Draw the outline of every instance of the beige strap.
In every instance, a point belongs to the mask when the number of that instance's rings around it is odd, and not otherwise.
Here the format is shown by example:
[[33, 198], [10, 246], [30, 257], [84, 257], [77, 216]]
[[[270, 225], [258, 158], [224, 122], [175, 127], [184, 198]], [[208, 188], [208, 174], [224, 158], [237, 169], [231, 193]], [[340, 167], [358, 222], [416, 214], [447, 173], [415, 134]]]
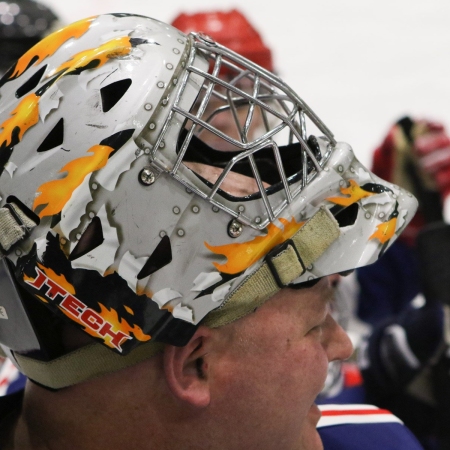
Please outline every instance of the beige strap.
[[244, 316], [261, 305], [281, 289], [280, 282], [284, 287], [291, 283], [305, 272], [306, 268], [315, 262], [324, 252], [340, 235], [339, 225], [334, 217], [327, 208], [322, 208], [288, 241], [282, 245], [282, 250], [277, 254], [269, 256], [271, 263], [266, 260], [261, 267], [247, 277], [244, 281], [230, 296], [221, 307], [209, 313], [204, 323], [213, 328], [227, 324]]
[[45, 386], [55, 389], [59, 389], [128, 367], [143, 361], [153, 356], [164, 348], [164, 343], [148, 342], [138, 347], [127, 355], [123, 356], [113, 352], [102, 344], [98, 343], [91, 344], [48, 362], [40, 361], [14, 352], [14, 356], [22, 372], [31, 379]]
[[0, 209], [0, 247], [4, 252], [8, 252], [12, 246], [24, 238], [28, 233], [30, 229], [34, 228], [37, 224], [33, 221], [25, 214], [22, 211], [19, 206], [14, 203], [9, 203]]

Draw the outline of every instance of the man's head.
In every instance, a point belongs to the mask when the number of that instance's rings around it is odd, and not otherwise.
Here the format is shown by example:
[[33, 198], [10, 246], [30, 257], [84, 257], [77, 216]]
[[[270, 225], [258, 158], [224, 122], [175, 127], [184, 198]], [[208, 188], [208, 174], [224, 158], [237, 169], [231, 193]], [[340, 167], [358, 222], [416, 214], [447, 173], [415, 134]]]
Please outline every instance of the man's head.
[[[9, 320], [0, 323], [0, 343], [29, 377], [51, 388], [61, 388], [141, 362], [158, 353], [165, 344], [187, 348], [198, 330], [224, 327], [262, 308], [266, 301], [331, 274], [374, 262], [399, 234], [414, 213], [415, 201], [408, 193], [375, 177], [359, 163], [349, 145], [336, 142], [331, 132], [293, 90], [277, 77], [201, 34], [188, 35], [151, 18], [122, 14], [111, 14], [85, 19], [54, 33], [24, 55], [0, 81], [1, 248], [5, 256], [1, 262], [2, 307]], [[230, 111], [239, 136], [233, 137], [213, 126], [205, 113], [212, 97], [222, 101], [221, 111]], [[66, 323], [70, 323], [95, 343], [67, 356]], [[203, 142], [204, 132], [216, 135], [235, 151], [219, 152]], [[264, 119], [258, 134], [249, 133], [256, 110]], [[236, 112], [243, 104], [248, 110], [243, 118]], [[222, 78], [223, 66], [235, 76]], [[250, 89], [239, 89], [241, 79]]]

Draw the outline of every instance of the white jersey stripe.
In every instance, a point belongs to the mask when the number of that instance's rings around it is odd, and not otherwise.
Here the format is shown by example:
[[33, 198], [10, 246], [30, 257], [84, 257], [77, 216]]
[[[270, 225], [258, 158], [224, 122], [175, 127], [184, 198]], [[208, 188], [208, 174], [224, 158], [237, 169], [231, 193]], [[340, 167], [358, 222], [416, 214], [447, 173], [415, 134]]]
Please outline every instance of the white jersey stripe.
[[318, 405], [322, 413], [322, 416], [318, 423], [317, 428], [348, 424], [390, 423], [403, 423], [400, 419], [388, 411], [376, 407], [372, 405]]

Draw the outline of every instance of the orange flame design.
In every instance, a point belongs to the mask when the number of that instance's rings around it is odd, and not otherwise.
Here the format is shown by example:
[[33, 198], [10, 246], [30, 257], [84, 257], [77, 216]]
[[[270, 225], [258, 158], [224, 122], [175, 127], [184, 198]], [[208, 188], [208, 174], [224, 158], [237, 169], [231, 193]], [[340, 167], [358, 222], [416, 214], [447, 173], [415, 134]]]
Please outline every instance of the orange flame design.
[[87, 153], [92, 153], [92, 156], [86, 156], [71, 161], [62, 168], [59, 173], [67, 172], [67, 176], [61, 179], [53, 180], [43, 184], [37, 189], [41, 194], [35, 200], [33, 204], [33, 210], [42, 205], [46, 205], [44, 209], [39, 213], [39, 217], [43, 217], [58, 214], [63, 208], [71, 196], [73, 192], [83, 181], [87, 175], [105, 166], [110, 154], [114, 149], [112, 147], [103, 145], [95, 145], [89, 149]]
[[383, 244], [390, 240], [393, 236], [396, 230], [397, 218], [395, 217], [388, 221], [378, 225], [376, 230], [369, 238], [369, 240], [373, 239], [377, 239]]
[[44, 266], [43, 265], [38, 263], [38, 266], [47, 276], [49, 278], [69, 293], [73, 295], [75, 294], [75, 289], [73, 285], [67, 281], [67, 280], [63, 274], [59, 275], [53, 270]]
[[341, 197], [328, 197], [326, 200], [339, 205], [344, 206], [349, 206], [355, 203], [363, 198], [368, 197], [375, 194], [364, 190], [353, 180], [349, 180], [350, 186], [345, 188], [341, 186], [340, 190], [343, 195], [348, 195], [350, 196], [345, 198]]
[[225, 264], [213, 263], [216, 268], [222, 273], [233, 274], [239, 273], [245, 270], [275, 247], [291, 237], [303, 226], [304, 222], [297, 223], [293, 217], [291, 221], [281, 218], [280, 221], [283, 225], [283, 230], [272, 223], [268, 225], [268, 232], [266, 236], [261, 236], [254, 238], [251, 242], [230, 244], [219, 246], [212, 246], [205, 242], [205, 246], [214, 253], [223, 255], [227, 257], [227, 261]]
[[129, 37], [121, 37], [109, 41], [96, 48], [87, 50], [76, 54], [69, 60], [50, 73], [49, 77], [64, 70], [64, 76], [76, 70], [84, 67], [94, 60], [98, 60], [97, 68], [102, 66], [110, 59], [129, 54], [132, 48]]
[[52, 55], [66, 42], [71, 38], [78, 39], [88, 30], [91, 24], [96, 19], [97, 15], [89, 18], [81, 20], [65, 27], [51, 34], [42, 40], [23, 55], [18, 61], [9, 79], [13, 79], [18, 77], [24, 73], [31, 64], [35, 65], [41, 62], [46, 58]]
[[[111, 328], [114, 333], [121, 332], [128, 336], [133, 333], [134, 337], [140, 341], [145, 342], [151, 339], [151, 336], [144, 334], [142, 330], [138, 325], [130, 326], [125, 319], [120, 319], [117, 313], [113, 308], [109, 309], [100, 303], [99, 304], [101, 311], [96, 313], [112, 326]], [[84, 332], [94, 337], [103, 339], [105, 344], [109, 347], [116, 348], [111, 342], [112, 338], [110, 335], [101, 336], [97, 331], [90, 328], [78, 318], [61, 308], [60, 309], [62, 312], [73, 321], [81, 326], [82, 326]]]
[[12, 138], [15, 127], [19, 129], [19, 142], [26, 131], [37, 123], [39, 119], [39, 98], [36, 94], [32, 93], [22, 99], [18, 105], [11, 113], [11, 118], [6, 120], [0, 127], [2, 130], [0, 134], [0, 145], [3, 145], [6, 141], [6, 146], [10, 146], [12, 143]]

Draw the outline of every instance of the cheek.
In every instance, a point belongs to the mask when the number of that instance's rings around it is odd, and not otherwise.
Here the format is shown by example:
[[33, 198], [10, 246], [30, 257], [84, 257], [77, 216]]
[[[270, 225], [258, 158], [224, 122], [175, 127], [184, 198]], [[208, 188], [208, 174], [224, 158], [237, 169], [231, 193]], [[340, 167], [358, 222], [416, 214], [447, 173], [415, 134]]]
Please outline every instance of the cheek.
[[303, 387], [306, 392], [311, 392], [311, 396], [314, 398], [322, 390], [327, 374], [329, 361], [325, 350], [321, 344], [314, 339], [305, 338], [305, 339], [300, 348], [296, 352], [292, 359], [293, 366], [292, 371], [293, 373], [297, 373], [299, 378], [298, 383], [302, 383]]

